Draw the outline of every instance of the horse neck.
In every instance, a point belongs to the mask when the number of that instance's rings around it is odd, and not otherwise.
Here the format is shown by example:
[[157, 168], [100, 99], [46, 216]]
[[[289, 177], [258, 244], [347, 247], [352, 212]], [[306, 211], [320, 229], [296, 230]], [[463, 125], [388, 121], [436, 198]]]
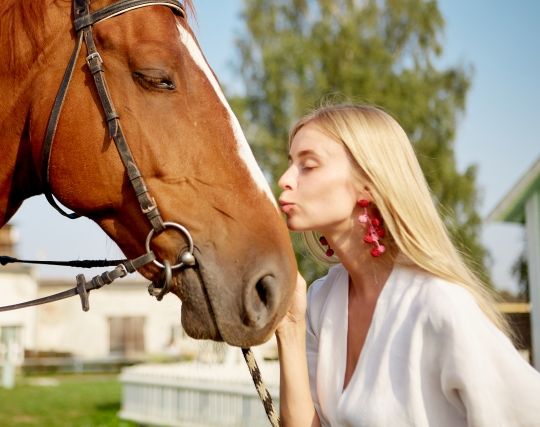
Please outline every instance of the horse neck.
[[[39, 158], [42, 141], [30, 136], [36, 134], [32, 130], [32, 100], [51, 96], [47, 89], [35, 85], [36, 78], [50, 66], [50, 58], [64, 57], [65, 42], [69, 33], [69, 10], [59, 8], [51, 5], [43, 7], [44, 2], [25, 2], [5, 0], [0, 7], [0, 47], [2, 51], [11, 53], [11, 58], [5, 61], [0, 61], [0, 93], [4, 94], [0, 110], [0, 133], [2, 152], [0, 166], [0, 226], [6, 223], [26, 198], [42, 193], [38, 172]], [[63, 39], [59, 36], [60, 32], [64, 34]], [[57, 47], [62, 54], [57, 54]]]

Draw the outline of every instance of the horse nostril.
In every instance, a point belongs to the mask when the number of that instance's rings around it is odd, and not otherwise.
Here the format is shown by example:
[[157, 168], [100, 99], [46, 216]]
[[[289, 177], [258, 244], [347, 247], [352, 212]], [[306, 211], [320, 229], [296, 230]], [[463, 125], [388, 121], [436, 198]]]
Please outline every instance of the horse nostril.
[[257, 295], [258, 295], [261, 302], [266, 306], [269, 297], [268, 292], [269, 291], [268, 282], [270, 280], [266, 279], [270, 276], [266, 276], [256, 282], [256, 287]]
[[265, 275], [258, 280], [254, 285], [248, 285], [248, 288], [245, 293], [244, 306], [246, 315], [243, 322], [248, 326], [254, 326], [258, 328], [263, 328], [272, 317], [275, 311], [277, 296], [276, 279], [270, 275]]

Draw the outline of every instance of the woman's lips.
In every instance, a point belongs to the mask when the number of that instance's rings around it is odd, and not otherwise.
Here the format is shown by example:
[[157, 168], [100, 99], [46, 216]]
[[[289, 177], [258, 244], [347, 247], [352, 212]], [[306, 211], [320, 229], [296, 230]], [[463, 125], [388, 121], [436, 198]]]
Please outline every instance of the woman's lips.
[[281, 210], [286, 214], [287, 214], [293, 209], [295, 205], [293, 203], [285, 202], [280, 202]]

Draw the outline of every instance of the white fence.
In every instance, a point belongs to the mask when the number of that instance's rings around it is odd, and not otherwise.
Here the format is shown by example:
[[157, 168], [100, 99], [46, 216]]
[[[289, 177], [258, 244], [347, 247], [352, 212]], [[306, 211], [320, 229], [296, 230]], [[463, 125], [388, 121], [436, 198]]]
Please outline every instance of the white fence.
[[[246, 365], [236, 364], [225, 364], [213, 365], [196, 362], [162, 365], [139, 365], [123, 369], [120, 379], [123, 390], [122, 405], [120, 418], [148, 425], [159, 426], [204, 427], [266, 427], [270, 425], [256, 391]], [[277, 362], [259, 362], [264, 381], [272, 396], [277, 410], [279, 385], [279, 367]]]

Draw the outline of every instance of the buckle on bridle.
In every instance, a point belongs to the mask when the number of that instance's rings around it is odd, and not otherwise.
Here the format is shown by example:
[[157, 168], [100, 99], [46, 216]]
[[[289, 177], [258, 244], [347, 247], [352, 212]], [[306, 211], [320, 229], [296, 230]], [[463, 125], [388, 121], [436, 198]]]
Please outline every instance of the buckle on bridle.
[[121, 264], [117, 265], [115, 269], [121, 270], [120, 271], [119, 276], [119, 278], [122, 278], [128, 275], [129, 273], [129, 272], [124, 264]]
[[145, 215], [156, 209], [157, 206], [156, 205], [155, 199], [152, 197], [152, 204], [151, 204], [147, 207], [142, 207], [141, 205], [141, 210]]
[[91, 73], [94, 74], [98, 72], [103, 71], [102, 65], [103, 61], [99, 53], [100, 52], [95, 51], [91, 53], [86, 57], [86, 62], [89, 68]]

